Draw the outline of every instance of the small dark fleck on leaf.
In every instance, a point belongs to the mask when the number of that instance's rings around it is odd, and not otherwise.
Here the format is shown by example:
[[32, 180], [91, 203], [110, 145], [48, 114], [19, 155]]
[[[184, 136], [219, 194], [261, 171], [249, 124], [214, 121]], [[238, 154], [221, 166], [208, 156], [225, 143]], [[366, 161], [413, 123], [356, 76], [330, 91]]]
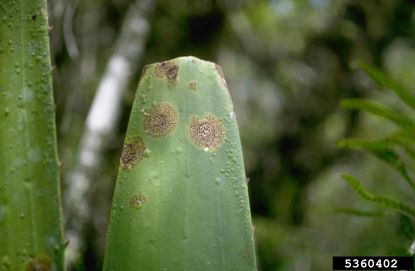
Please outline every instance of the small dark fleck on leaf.
[[196, 92], [197, 90], [197, 81], [193, 80], [192, 79], [189, 83], [189, 87], [191, 91]]

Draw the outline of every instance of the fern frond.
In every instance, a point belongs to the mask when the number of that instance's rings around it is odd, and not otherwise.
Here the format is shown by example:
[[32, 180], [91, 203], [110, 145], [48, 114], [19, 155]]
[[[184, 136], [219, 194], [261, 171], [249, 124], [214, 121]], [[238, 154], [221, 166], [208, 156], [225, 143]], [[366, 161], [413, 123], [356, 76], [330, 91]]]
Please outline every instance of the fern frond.
[[374, 195], [367, 191], [363, 186], [358, 179], [350, 175], [342, 174], [342, 178], [364, 199], [371, 202], [378, 204], [380, 206], [393, 209], [401, 213], [415, 218], [415, 209], [407, 204], [401, 202], [384, 196]]
[[398, 154], [392, 147], [397, 141], [388, 140], [372, 141], [367, 141], [359, 139], [346, 139], [340, 140], [337, 144], [339, 148], [348, 149], [360, 150], [364, 150], [376, 157], [378, 159], [384, 162], [397, 171], [413, 190], [415, 191], [415, 183], [411, 177], [409, 176], [407, 167]]
[[377, 68], [371, 65], [363, 63], [356, 63], [356, 66], [366, 72], [366, 74], [370, 76], [379, 86], [390, 90], [394, 92], [401, 100], [403, 102], [413, 109], [415, 109], [415, 96], [407, 89], [403, 85], [396, 81], [392, 79], [380, 70]]
[[409, 138], [407, 133], [401, 133], [399, 132], [392, 135], [385, 139], [386, 140], [387, 140], [392, 144], [396, 146], [401, 147], [411, 158], [415, 160], [415, 151], [414, 147], [415, 141], [410, 136]]
[[415, 131], [415, 122], [410, 118], [404, 115], [395, 112], [388, 107], [382, 104], [372, 101], [365, 99], [361, 99], [355, 98], [353, 99], [346, 99], [341, 102], [342, 107], [347, 108], [345, 109], [359, 110], [387, 119], [391, 121], [400, 127], [411, 131]]

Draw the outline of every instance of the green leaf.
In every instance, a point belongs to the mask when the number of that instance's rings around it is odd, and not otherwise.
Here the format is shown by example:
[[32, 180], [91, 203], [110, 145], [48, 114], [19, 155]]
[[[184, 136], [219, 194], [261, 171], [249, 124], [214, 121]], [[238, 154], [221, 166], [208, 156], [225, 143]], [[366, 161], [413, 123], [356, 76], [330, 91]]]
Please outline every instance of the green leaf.
[[412, 92], [407, 89], [400, 83], [392, 79], [387, 75], [377, 68], [371, 65], [363, 63], [356, 63], [356, 66], [364, 71], [381, 87], [387, 88], [392, 91], [406, 104], [411, 108], [415, 109], [415, 97]]
[[408, 136], [408, 133], [405, 133], [399, 132], [392, 135], [385, 139], [386, 140], [392, 145], [401, 147], [411, 158], [415, 160], [415, 150], [413, 145], [415, 144], [412, 137]]
[[366, 151], [387, 164], [397, 171], [404, 179], [415, 192], [415, 183], [409, 175], [407, 168], [405, 164], [397, 153], [393, 148], [394, 143], [392, 140], [366, 141], [359, 139], [345, 139], [339, 141], [337, 145], [341, 148], [347, 149], [364, 150]]
[[377, 116], [385, 118], [393, 122], [404, 129], [409, 129], [407, 130], [415, 131], [415, 122], [411, 119], [404, 115], [397, 113], [393, 111], [388, 107], [379, 103], [365, 99], [359, 99], [346, 99], [341, 101], [341, 105], [345, 108], [355, 110], [359, 110], [367, 112]]
[[175, 59], [147, 66], [140, 80], [131, 114], [121, 158], [107, 238], [106, 251], [103, 270], [244, 270], [249, 271], [256, 270], [255, 254], [252, 223], [250, 214], [248, 193], [239, 135], [231, 99], [219, 66], [193, 57], [181, 57]]
[[54, 104], [51, 77], [51, 67], [49, 50], [47, 8], [45, 0], [20, 1], [16, 0], [0, 1], [0, 16], [2, 20], [0, 26], [0, 191], [0, 270], [64, 270], [63, 255], [65, 246], [62, 233], [59, 169], [58, 161]]
[[415, 218], [415, 210], [414, 208], [399, 201], [383, 196], [374, 195], [367, 191], [360, 182], [355, 177], [345, 174], [341, 174], [342, 178], [364, 199], [371, 202], [378, 204], [380, 206], [393, 209], [403, 214], [405, 214]]
[[348, 149], [354, 149], [361, 150], [365, 148], [361, 145], [364, 145], [368, 148], [390, 148], [399, 147], [403, 149], [409, 156], [415, 160], [415, 152], [414, 145], [415, 143], [411, 137], [406, 133], [400, 131], [393, 134], [383, 139], [374, 141], [366, 141], [359, 139], [347, 139], [341, 140], [337, 143], [338, 147]]
[[401, 214], [399, 217], [399, 226], [400, 224], [399, 230], [401, 234], [403, 233], [407, 238], [411, 238], [412, 239], [415, 233], [415, 230], [413, 221], [414, 220], [409, 217], [405, 215]]

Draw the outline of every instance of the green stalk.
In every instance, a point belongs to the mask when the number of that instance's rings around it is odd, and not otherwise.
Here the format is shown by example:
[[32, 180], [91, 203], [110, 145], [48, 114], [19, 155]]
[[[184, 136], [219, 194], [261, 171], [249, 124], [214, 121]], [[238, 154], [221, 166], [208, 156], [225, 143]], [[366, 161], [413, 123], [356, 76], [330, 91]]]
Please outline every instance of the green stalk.
[[122, 154], [111, 214], [104, 265], [104, 270], [256, 270], [252, 223], [250, 213], [246, 179], [238, 130], [229, 93], [219, 65], [192, 57], [182, 57], [168, 61], [146, 66], [139, 84], [130, 119]]
[[59, 179], [53, 94], [51, 84], [51, 68], [49, 51], [46, 0], [1, 0], [0, 5], [0, 164], [0, 270], [63, 270], [63, 253], [64, 247], [62, 231], [60, 204]]

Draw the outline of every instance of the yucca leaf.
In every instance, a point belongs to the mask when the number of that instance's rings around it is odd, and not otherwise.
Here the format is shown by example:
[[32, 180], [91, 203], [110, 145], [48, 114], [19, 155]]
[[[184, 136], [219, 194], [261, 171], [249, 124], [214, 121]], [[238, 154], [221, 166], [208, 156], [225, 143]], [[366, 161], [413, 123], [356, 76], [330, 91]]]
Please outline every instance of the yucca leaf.
[[415, 209], [412, 207], [406, 204], [396, 200], [383, 196], [374, 195], [366, 190], [363, 186], [358, 179], [350, 175], [342, 174], [342, 178], [364, 199], [371, 202], [378, 204], [380, 206], [393, 209], [399, 212], [410, 216], [415, 218]]
[[256, 270], [252, 223], [250, 215], [248, 193], [238, 129], [229, 93], [220, 68], [216, 64], [191, 57], [182, 57], [146, 66], [141, 77], [131, 115], [122, 154], [111, 214], [104, 265], [104, 270], [207, 270], [244, 270], [249, 271]]
[[64, 243], [62, 233], [59, 184], [59, 165], [57, 151], [55, 116], [51, 77], [51, 68], [48, 37], [47, 9], [45, 0], [0, 0], [0, 7], [0, 63], [0, 224], [0, 270], [63, 270]]
[[387, 75], [377, 68], [371, 65], [359, 62], [355, 65], [364, 71], [381, 87], [387, 88], [392, 91], [406, 104], [415, 110], [415, 97], [412, 92], [407, 89], [400, 83], [392, 79]]
[[404, 115], [395, 112], [388, 107], [382, 104], [372, 101], [365, 99], [361, 99], [355, 98], [353, 99], [346, 99], [341, 101], [341, 105], [345, 108], [349, 109], [365, 111], [374, 115], [385, 118], [393, 122], [404, 129], [409, 129], [407, 130], [415, 131], [415, 122], [410, 118]]

